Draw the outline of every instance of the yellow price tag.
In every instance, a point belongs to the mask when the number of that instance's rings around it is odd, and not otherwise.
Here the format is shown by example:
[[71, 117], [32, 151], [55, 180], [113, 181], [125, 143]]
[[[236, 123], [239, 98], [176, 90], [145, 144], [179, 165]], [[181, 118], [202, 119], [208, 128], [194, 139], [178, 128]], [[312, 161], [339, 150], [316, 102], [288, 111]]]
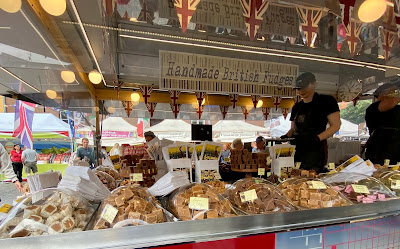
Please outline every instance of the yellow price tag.
[[208, 198], [198, 197], [190, 197], [189, 203], [189, 207], [190, 209], [203, 210], [208, 210], [209, 208], [209, 200]]
[[0, 213], [8, 213], [11, 209], [13, 206], [8, 204], [5, 204], [1, 206], [0, 209]]
[[301, 162], [296, 162], [295, 169], [300, 169], [301, 165]]
[[270, 165], [271, 163], [271, 157], [269, 155], [267, 158], [267, 164]]
[[219, 174], [221, 173], [215, 172], [214, 174], [214, 178], [218, 180], [222, 179], [221, 175]]
[[400, 189], [400, 180], [392, 180], [391, 183], [391, 189]]
[[258, 168], [258, 175], [263, 176], [265, 175], [265, 168]]
[[131, 173], [130, 176], [130, 181], [143, 181], [143, 173]]
[[385, 158], [384, 163], [385, 166], [390, 165], [390, 159], [386, 159]]
[[365, 185], [361, 185], [353, 184], [352, 185], [354, 192], [359, 193], [369, 194], [370, 193], [368, 189]]
[[327, 189], [327, 186], [325, 185], [326, 184], [320, 181], [309, 181], [308, 184], [309, 184], [309, 188], [312, 189]]
[[335, 168], [335, 164], [333, 163], [329, 163], [328, 166], [329, 170], [334, 170]]
[[254, 180], [256, 184], [258, 184], [262, 182], [262, 179], [261, 178], [257, 178]]
[[250, 190], [243, 192], [240, 193], [240, 197], [242, 202], [252, 201], [256, 199], [258, 199], [257, 194], [255, 190], [256, 189], [251, 189], [253, 190]]
[[101, 215], [101, 217], [107, 221], [108, 222], [112, 224], [118, 212], [118, 209], [109, 204], [107, 204], [104, 209]]

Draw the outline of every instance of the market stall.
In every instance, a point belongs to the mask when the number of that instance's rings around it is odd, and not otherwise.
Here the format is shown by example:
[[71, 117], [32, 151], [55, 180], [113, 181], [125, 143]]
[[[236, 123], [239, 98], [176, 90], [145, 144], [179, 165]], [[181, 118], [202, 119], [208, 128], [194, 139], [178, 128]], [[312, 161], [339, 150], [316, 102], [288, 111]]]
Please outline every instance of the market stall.
[[191, 141], [191, 125], [183, 120], [179, 120], [167, 119], [153, 126], [143, 129], [146, 131], [151, 131], [160, 139], [167, 139], [175, 141], [180, 141], [184, 142]]
[[258, 126], [250, 124], [240, 120], [222, 120], [213, 125], [213, 140], [221, 142], [228, 143], [232, 142], [234, 139], [239, 138], [244, 142], [254, 142], [258, 136], [266, 136], [269, 129]]

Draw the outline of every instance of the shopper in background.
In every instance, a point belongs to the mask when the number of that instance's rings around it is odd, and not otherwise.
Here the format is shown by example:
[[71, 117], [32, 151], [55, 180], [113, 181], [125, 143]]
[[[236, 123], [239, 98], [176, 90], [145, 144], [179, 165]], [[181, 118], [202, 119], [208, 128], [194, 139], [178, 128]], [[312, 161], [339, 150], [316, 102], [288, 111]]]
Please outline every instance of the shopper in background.
[[257, 145], [255, 141], [253, 142], [251, 142], [252, 152], [253, 153], [255, 153], [257, 150]]
[[13, 170], [13, 166], [11, 162], [10, 158], [7, 152], [2, 144], [0, 144], [0, 170], [3, 174], [4, 172], [5, 177], [9, 179], [14, 183], [18, 190], [18, 191], [22, 193], [23, 192], [23, 188], [20, 181], [19, 181], [17, 176], [14, 172]]
[[[334, 135], [339, 130], [341, 125], [339, 108], [337, 102], [334, 97], [326, 95], [321, 95], [315, 92], [316, 84], [316, 79], [313, 73], [307, 72], [302, 74], [297, 78], [295, 87], [297, 88], [302, 99], [303, 100], [293, 106], [291, 116], [291, 128], [286, 135], [282, 136], [282, 139], [290, 137], [294, 137], [296, 146], [295, 161], [300, 162], [303, 169], [310, 170], [316, 170], [319, 174], [325, 171], [324, 167], [327, 163], [327, 143], [326, 139]], [[329, 122], [329, 128], [326, 127]]]
[[233, 139], [232, 145], [233, 149], [242, 150], [243, 150], [244, 146], [242, 140], [238, 138], [234, 140]]
[[252, 151], [254, 152], [252, 153], [265, 153], [269, 154], [268, 150], [266, 148], [265, 143], [266, 145], [264, 137], [260, 136], [258, 138], [257, 136], [256, 143], [256, 149]]
[[226, 160], [226, 158], [230, 158], [231, 153], [229, 149], [227, 144], [223, 144], [223, 148], [221, 154], [221, 160], [222, 162], [226, 162], [225, 158]]
[[23, 165], [21, 157], [22, 157], [22, 152], [21, 148], [19, 144], [15, 144], [14, 147], [14, 149], [10, 152], [10, 156], [14, 172], [16, 175], [20, 183], [21, 181], [22, 183], [22, 177]]
[[76, 155], [76, 159], [81, 160], [88, 158], [89, 160], [89, 165], [92, 166], [94, 162], [93, 153], [93, 149], [89, 147], [89, 142], [88, 138], [82, 138], [82, 147], [78, 148], [77, 151]]
[[154, 133], [152, 131], [148, 131], [144, 133], [144, 135], [146, 142], [147, 143], [154, 139], [156, 137]]
[[25, 172], [29, 177], [31, 170], [35, 175], [38, 171], [37, 166], [37, 154], [35, 150], [28, 148], [25, 147], [23, 152], [22, 153], [22, 161], [24, 164], [25, 168]]
[[398, 82], [394, 83], [387, 83], [381, 86], [375, 91], [374, 96], [379, 100], [372, 104], [367, 108], [365, 118], [367, 127], [369, 128], [370, 137], [366, 145], [366, 158], [370, 160], [375, 164], [384, 164], [385, 159], [389, 159], [391, 164], [397, 164], [400, 160], [400, 106], [398, 105], [400, 101], [400, 88]]

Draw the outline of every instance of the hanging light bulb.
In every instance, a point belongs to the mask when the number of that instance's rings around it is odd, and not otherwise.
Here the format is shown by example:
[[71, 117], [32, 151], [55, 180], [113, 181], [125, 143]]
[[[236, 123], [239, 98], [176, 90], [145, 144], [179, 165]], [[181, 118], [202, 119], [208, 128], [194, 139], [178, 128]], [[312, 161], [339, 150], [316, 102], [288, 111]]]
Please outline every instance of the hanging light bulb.
[[246, 106], [246, 108], [249, 112], [255, 107], [253, 105], [250, 105]]
[[134, 102], [138, 102], [140, 100], [140, 96], [139, 93], [135, 92], [131, 94], [131, 100]]
[[61, 78], [67, 83], [71, 83], [75, 81], [75, 76], [74, 72], [70, 71], [62, 71], [61, 74]]
[[132, 101], [133, 106], [135, 106], [139, 104], [139, 101]]
[[49, 99], [55, 99], [57, 97], [57, 93], [53, 90], [46, 90], [46, 94]]
[[111, 106], [109, 107], [107, 108], [109, 109], [107, 109], [110, 114], [113, 114], [115, 112], [115, 108]]
[[65, 12], [66, 8], [66, 0], [40, 0], [40, 3], [43, 9], [48, 13], [54, 16], [59, 16], [63, 14]]
[[0, 3], [0, 8], [9, 13], [14, 13], [18, 12], [21, 8], [22, 4], [22, 1], [20, 0], [1, 0]]
[[263, 103], [263, 100], [260, 99], [257, 103], [256, 108], [258, 108], [262, 107]]
[[204, 106], [206, 102], [206, 100], [207, 99], [203, 98], [201, 105]]
[[366, 23], [370, 23], [375, 21], [379, 19], [385, 12], [387, 8], [387, 4], [386, 0], [365, 0], [361, 5], [358, 11], [358, 16], [361, 21]]
[[100, 108], [98, 107], [94, 107], [95, 112], [99, 112]]
[[89, 75], [89, 80], [94, 84], [100, 84], [102, 80], [102, 76], [101, 75], [97, 70], [94, 70], [90, 72]]

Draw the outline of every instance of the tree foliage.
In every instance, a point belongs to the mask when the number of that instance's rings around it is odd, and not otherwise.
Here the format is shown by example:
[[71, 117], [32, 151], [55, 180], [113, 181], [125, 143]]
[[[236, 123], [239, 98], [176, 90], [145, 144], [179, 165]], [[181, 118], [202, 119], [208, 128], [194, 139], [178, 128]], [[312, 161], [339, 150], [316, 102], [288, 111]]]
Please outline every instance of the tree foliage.
[[372, 102], [371, 100], [362, 100], [358, 102], [356, 106], [353, 105], [353, 103], [349, 103], [348, 106], [340, 111], [341, 118], [349, 121], [353, 123], [358, 125], [359, 124], [365, 122], [365, 114], [366, 110]]

